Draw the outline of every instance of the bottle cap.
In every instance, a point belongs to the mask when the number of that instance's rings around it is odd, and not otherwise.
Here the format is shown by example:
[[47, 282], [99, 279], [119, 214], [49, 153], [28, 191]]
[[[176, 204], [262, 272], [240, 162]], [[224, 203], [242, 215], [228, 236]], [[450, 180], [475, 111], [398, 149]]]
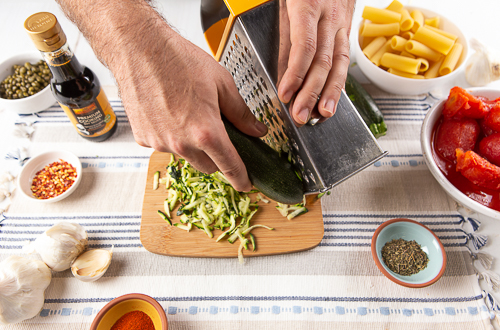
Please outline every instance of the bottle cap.
[[46, 12], [40, 12], [34, 14], [27, 18], [24, 24], [24, 28], [29, 34], [37, 49], [44, 52], [52, 52], [62, 47], [66, 42], [66, 37], [56, 17], [52, 13]]

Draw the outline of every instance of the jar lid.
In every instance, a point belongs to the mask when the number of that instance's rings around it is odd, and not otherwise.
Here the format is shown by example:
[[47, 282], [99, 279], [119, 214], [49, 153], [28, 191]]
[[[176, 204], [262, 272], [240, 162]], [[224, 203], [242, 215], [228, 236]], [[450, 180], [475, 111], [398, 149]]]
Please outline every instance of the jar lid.
[[52, 13], [46, 12], [40, 12], [32, 15], [25, 20], [24, 27], [30, 36], [37, 49], [44, 52], [52, 52], [62, 47], [66, 42], [66, 37], [56, 17]]

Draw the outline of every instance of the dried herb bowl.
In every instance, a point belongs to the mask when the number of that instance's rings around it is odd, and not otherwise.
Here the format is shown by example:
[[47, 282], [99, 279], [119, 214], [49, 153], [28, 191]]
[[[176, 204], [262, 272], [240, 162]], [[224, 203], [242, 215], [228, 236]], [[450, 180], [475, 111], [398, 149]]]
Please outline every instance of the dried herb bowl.
[[[377, 228], [372, 238], [371, 247], [372, 256], [377, 266], [380, 270], [387, 278], [396, 283], [403, 286], [413, 288], [422, 288], [433, 284], [438, 281], [445, 271], [447, 259], [443, 246], [438, 237], [427, 227], [413, 220], [401, 218], [386, 221]], [[382, 249], [387, 243], [398, 239], [402, 239], [409, 242], [414, 241], [420, 246], [420, 248], [427, 256], [428, 261], [426, 267], [413, 275], [407, 276], [401, 275], [391, 270], [384, 261], [382, 255]]]
[[[107, 304], [98, 312], [91, 325], [90, 330], [110, 330], [127, 313], [136, 312], [142, 312], [147, 314], [153, 323], [155, 330], [168, 330], [168, 324], [165, 311], [157, 301], [148, 295], [137, 293], [132, 293], [120, 296], [114, 299]], [[146, 328], [145, 324], [142, 325]]]

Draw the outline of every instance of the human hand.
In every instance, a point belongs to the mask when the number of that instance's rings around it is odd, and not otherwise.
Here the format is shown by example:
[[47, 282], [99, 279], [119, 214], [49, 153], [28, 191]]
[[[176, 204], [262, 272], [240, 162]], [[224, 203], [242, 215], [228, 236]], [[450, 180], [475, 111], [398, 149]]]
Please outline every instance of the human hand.
[[122, 99], [136, 140], [140, 145], [153, 148], [158, 151], [174, 153], [185, 159], [201, 172], [210, 173], [220, 170], [237, 190], [247, 191], [252, 188], [244, 164], [229, 139], [221, 120], [221, 113], [239, 129], [245, 133], [254, 136], [260, 136], [266, 133], [267, 127], [258, 121], [250, 111], [240, 96], [230, 74], [205, 52], [178, 35], [171, 35], [166, 43], [159, 40], [162, 34], [157, 32], [154, 36], [158, 49], [150, 49], [141, 54], [133, 54], [129, 63], [120, 62], [119, 67], [113, 67], [113, 72], [118, 83]]
[[[290, 111], [292, 116], [298, 127], [304, 124], [312, 117], [323, 120], [335, 114], [337, 104], [346, 79], [349, 63], [349, 36], [355, 0], [287, 0], [286, 4], [290, 23], [290, 35], [291, 45], [288, 66], [279, 84], [278, 95], [281, 101], [285, 103], [290, 102], [294, 94], [297, 93]], [[317, 113], [312, 113], [317, 102]]]

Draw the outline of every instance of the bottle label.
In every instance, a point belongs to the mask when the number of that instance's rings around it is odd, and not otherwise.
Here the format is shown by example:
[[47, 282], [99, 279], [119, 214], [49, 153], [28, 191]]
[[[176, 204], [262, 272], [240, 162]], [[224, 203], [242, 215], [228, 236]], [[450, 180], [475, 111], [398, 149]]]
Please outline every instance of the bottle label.
[[95, 101], [89, 105], [83, 108], [70, 108], [67, 106], [60, 103], [60, 105], [65, 112], [80, 135], [87, 137], [97, 137], [106, 133], [116, 124], [116, 116], [105, 94], [101, 89]]

